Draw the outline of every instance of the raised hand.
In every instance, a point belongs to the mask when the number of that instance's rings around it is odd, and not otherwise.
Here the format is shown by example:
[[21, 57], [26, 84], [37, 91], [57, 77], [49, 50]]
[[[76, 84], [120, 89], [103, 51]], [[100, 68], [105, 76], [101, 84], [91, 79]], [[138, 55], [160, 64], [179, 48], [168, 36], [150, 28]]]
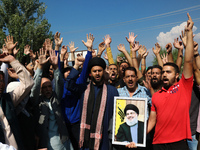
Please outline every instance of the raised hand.
[[105, 49], [106, 48], [105, 43], [104, 41], [100, 43], [98, 49], [99, 47], [99, 53], [102, 54], [102, 53]]
[[161, 48], [159, 44], [157, 42], [155, 45], [156, 48], [154, 50], [154, 46], [152, 49], [154, 54], [157, 55], [160, 53]]
[[[62, 41], [63, 43], [63, 38], [60, 39], [60, 33], [58, 32], [56, 32], [55, 36], [54, 34], [55, 47], [56, 50], [59, 50], [59, 47], [61, 47]], [[58, 49], [56, 49], [57, 47]]]
[[103, 56], [107, 61], [108, 59], [107, 52], [104, 52], [104, 56]]
[[13, 68], [7, 68], [8, 73], [11, 78], [18, 79], [18, 75], [17, 74]]
[[66, 46], [64, 45], [63, 45], [60, 52], [60, 58], [62, 62], [64, 59], [65, 54], [66, 54], [68, 49], [67, 46], [67, 44]]
[[89, 51], [92, 51], [93, 44], [94, 38], [92, 34], [90, 33], [88, 38], [88, 33], [87, 36], [87, 42], [84, 42], [82, 39], [83, 44], [87, 47]]
[[26, 55], [30, 54], [30, 47], [31, 46], [27, 45], [25, 46], [24, 47], [24, 54]]
[[141, 44], [140, 46], [138, 41], [134, 41], [136, 42], [132, 44], [132, 46], [131, 51], [135, 52], [138, 51], [141, 46]]
[[169, 62], [168, 57], [168, 55], [164, 53], [161, 55], [161, 58], [164, 65], [166, 63]]
[[134, 38], [134, 33], [133, 32], [129, 32], [129, 38], [126, 37], [126, 40], [130, 43], [128, 44], [132, 44], [130, 45], [134, 44], [135, 38], [136, 40], [137, 34]]
[[192, 30], [194, 23], [192, 20], [192, 19], [189, 14], [188, 12], [187, 14], [188, 18], [187, 25], [185, 29], [187, 31], [192, 31]]
[[74, 42], [70, 41], [72, 42], [68, 44], [70, 45], [68, 46], [70, 50], [71, 53], [74, 53], [78, 48], [77, 46], [75, 49]]
[[83, 64], [85, 60], [85, 57], [84, 59], [82, 55], [77, 55], [77, 59], [76, 57], [75, 62], [74, 68], [78, 70], [79, 66], [83, 65]]
[[8, 50], [9, 54], [12, 54], [13, 50], [16, 46], [18, 42], [17, 41], [14, 45], [13, 38], [13, 36], [10, 36], [10, 35], [5, 38], [7, 39], [4, 39], [6, 46]]
[[151, 83], [152, 82], [148, 79], [144, 80], [143, 79], [143, 83], [146, 88], [150, 90], [152, 88]]
[[185, 47], [186, 47], [187, 37], [186, 32], [188, 31], [184, 30], [184, 31], [185, 32], [181, 31], [182, 35], [181, 33], [180, 38], [181, 39], [184, 46]]
[[57, 56], [54, 50], [52, 50], [48, 52], [50, 52], [50, 62], [52, 65], [55, 71], [58, 67], [58, 54], [57, 52]]
[[15, 56], [16, 56], [20, 49], [21, 48], [17, 49], [16, 50], [16, 46], [13, 50], [14, 57]]
[[172, 51], [172, 45], [173, 44], [169, 43], [165, 46], [167, 53], [171, 53]]
[[111, 35], [106, 35], [105, 38], [105, 40], [103, 39], [105, 43], [106, 47], [110, 47], [110, 42], [111, 44], [112, 40], [110, 36]]
[[119, 46], [117, 46], [118, 50], [122, 52], [125, 52], [126, 50], [124, 44], [119, 44]]
[[45, 39], [45, 50], [49, 51], [53, 49], [52, 48], [53, 41], [52, 41], [48, 38], [49, 39]]
[[69, 53], [67, 51], [64, 56], [64, 68], [68, 66], [68, 61]]
[[150, 51], [146, 51], [144, 54], [144, 55], [141, 56], [144, 58], [146, 58], [148, 56], [149, 52]]
[[47, 63], [50, 58], [48, 58], [50, 57], [46, 58], [47, 52], [47, 50], [43, 50], [43, 48], [41, 48], [39, 52], [37, 52], [39, 62], [39, 66], [38, 66], [41, 70], [43, 66], [43, 65]]
[[147, 50], [145, 46], [141, 46], [138, 51], [138, 53], [141, 57], [142, 56], [146, 53]]
[[30, 58], [33, 60], [37, 59], [36, 58], [36, 51], [34, 54], [33, 50], [30, 50]]
[[178, 41], [178, 38], [176, 38], [175, 40], [174, 38], [174, 43], [173, 44], [175, 48], [179, 50], [183, 50], [183, 48], [182, 41]]

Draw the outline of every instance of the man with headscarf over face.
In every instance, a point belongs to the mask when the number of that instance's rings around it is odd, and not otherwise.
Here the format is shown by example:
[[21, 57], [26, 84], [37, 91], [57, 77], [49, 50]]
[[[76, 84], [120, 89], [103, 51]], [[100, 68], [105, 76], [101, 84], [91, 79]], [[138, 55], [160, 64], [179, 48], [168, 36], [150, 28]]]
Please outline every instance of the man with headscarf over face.
[[[99, 149], [106, 150], [104, 149], [109, 149], [109, 143], [108, 132], [109, 122], [112, 117], [113, 113], [114, 96], [118, 96], [118, 93], [116, 88], [110, 85], [106, 85], [104, 82], [104, 76], [103, 76], [106, 65], [105, 61], [101, 58], [97, 57], [94, 57], [89, 61], [88, 68], [91, 74], [91, 81], [88, 85], [87, 87], [81, 87], [84, 88], [84, 92], [82, 94], [80, 103], [81, 111], [80, 137], [79, 144], [80, 148], [85, 149], [95, 149], [93, 150]], [[69, 82], [69, 84], [74, 91], [75, 93], [76, 89], [76, 88], [81, 90], [80, 85], [76, 85], [73, 81], [74, 84], [70, 84], [73, 82]], [[74, 82], [79, 75], [75, 76], [74, 75]], [[80, 90], [78, 91], [81, 92]]]

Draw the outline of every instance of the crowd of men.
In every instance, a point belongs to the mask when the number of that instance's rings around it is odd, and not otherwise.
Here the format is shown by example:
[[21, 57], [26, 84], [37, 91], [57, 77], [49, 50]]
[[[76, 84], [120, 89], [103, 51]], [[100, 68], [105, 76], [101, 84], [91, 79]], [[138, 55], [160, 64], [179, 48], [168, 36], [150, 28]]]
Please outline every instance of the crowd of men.
[[[146, 68], [146, 59], [148, 55], [146, 47], [141, 45], [135, 41], [136, 37], [132, 32], [126, 38], [130, 45], [130, 55], [123, 44], [118, 45], [118, 50], [124, 54], [125, 58], [117, 57], [117, 63], [114, 62], [110, 45], [112, 41], [110, 36], [106, 35], [104, 40], [99, 45], [97, 54], [93, 48], [93, 44], [94, 38], [92, 34], [87, 35], [87, 41], [82, 41], [88, 50], [85, 58], [81, 55], [73, 56], [76, 49], [72, 41], [68, 46], [62, 45], [63, 38], [60, 38], [60, 33], [57, 32], [54, 37], [55, 47], [53, 51], [51, 39], [46, 39], [41, 49], [34, 53], [27, 44], [24, 48], [24, 54], [21, 63], [15, 58], [18, 51], [14, 42], [12, 36], [8, 36], [5, 40], [0, 57], [1, 66], [0, 77], [0, 149], [11, 150], [76, 150], [80, 149], [85, 150], [93, 149], [96, 150], [135, 149], [158, 150], [200, 150], [200, 106], [200, 57], [198, 51], [198, 43], [193, 41], [193, 21], [188, 13], [188, 18], [187, 25], [179, 38], [175, 39], [173, 45], [178, 51], [177, 59], [175, 63], [172, 54], [172, 43], [166, 44], [166, 55], [160, 56], [161, 47], [157, 42], [152, 49], [159, 64]], [[138, 98], [147, 98], [147, 125], [147, 129], [144, 130], [144, 123], [138, 120], [140, 112], [137, 106], [130, 104], [126, 105], [124, 112], [126, 120], [119, 128], [116, 137], [117, 141], [125, 141], [130, 142], [126, 145], [116, 145], [112, 144], [112, 126], [114, 103], [114, 96]], [[143, 143], [143, 132], [147, 130], [146, 147], [137, 147], [137, 143]], [[68, 60], [69, 55], [68, 48], [71, 54], [72, 66], [69, 65]], [[104, 59], [101, 58], [102, 54], [106, 49]]]

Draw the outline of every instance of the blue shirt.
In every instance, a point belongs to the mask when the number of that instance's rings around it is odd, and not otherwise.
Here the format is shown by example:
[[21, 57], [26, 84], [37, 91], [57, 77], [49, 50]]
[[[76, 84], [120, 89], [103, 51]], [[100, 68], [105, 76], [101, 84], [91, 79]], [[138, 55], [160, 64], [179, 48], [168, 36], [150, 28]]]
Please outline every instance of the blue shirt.
[[[138, 83], [138, 87], [134, 93], [132, 97], [135, 98], [147, 98], [147, 104], [150, 105], [151, 105], [151, 94], [150, 92], [146, 87], [142, 86], [141, 87]], [[120, 97], [130, 97], [129, 90], [128, 92], [127, 86], [124, 86], [124, 87], [117, 89]], [[149, 115], [147, 112], [147, 120]], [[150, 112], [149, 110], [148, 112]]]

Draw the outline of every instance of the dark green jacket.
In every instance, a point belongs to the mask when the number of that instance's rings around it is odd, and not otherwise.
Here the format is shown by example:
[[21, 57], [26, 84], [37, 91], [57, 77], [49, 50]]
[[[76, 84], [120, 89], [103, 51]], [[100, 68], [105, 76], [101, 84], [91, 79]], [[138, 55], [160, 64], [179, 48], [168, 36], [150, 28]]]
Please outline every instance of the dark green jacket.
[[[119, 141], [127, 141], [132, 142], [130, 127], [130, 125], [129, 127], [126, 123], [122, 123], [124, 124], [121, 124], [118, 130], [118, 132], [116, 136], [118, 142]], [[138, 121], [138, 139], [137, 143], [143, 143], [144, 131], [144, 123], [140, 121]]]

